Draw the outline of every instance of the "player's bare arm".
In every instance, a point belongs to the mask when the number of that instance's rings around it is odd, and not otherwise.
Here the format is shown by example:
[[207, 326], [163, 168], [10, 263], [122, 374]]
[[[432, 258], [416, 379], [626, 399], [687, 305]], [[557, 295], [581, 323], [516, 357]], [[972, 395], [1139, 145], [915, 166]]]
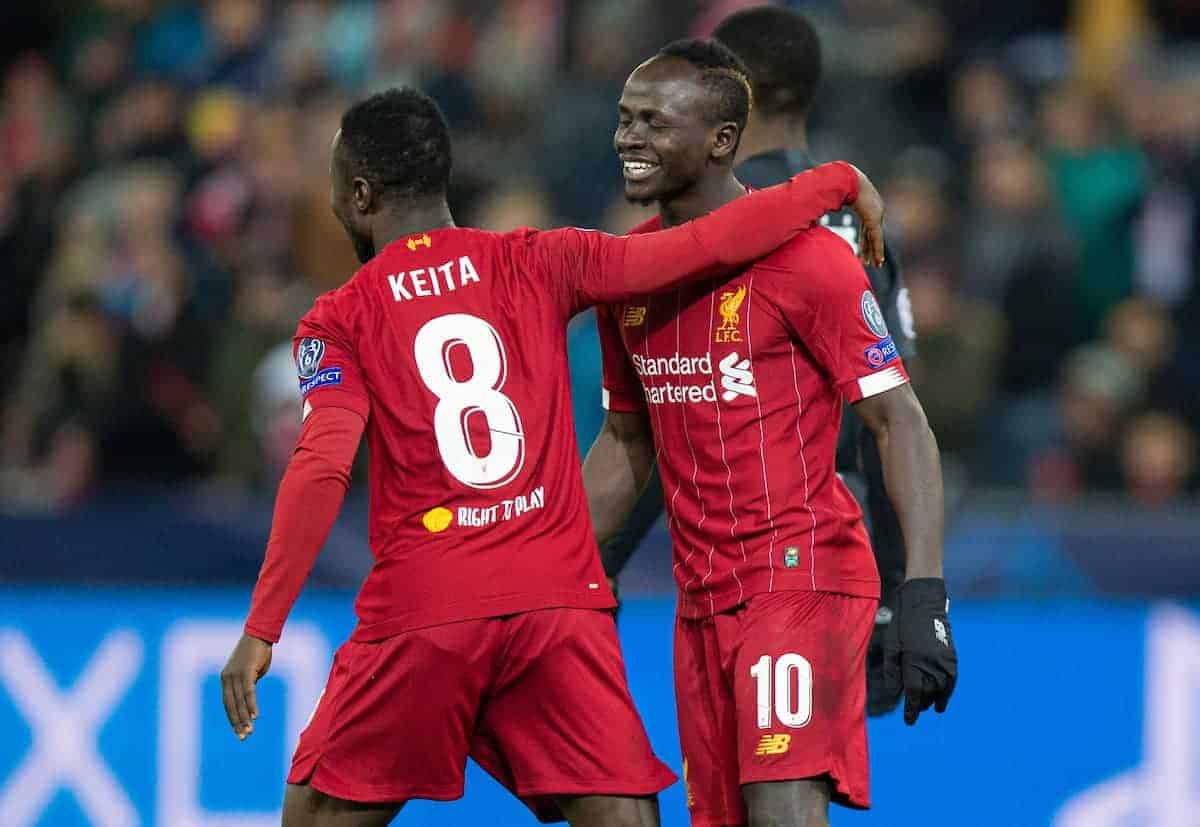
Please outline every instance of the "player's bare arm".
[[594, 532], [610, 587], [616, 592], [616, 577], [625, 560], [611, 560], [609, 554], [615, 550], [608, 542], [623, 528], [636, 508], [654, 470], [654, 453], [653, 436], [648, 415], [643, 412], [608, 411], [604, 423], [583, 463], [583, 479]]
[[943, 489], [938, 447], [921, 405], [910, 384], [862, 400], [854, 406], [854, 410], [875, 435], [882, 459], [887, 490], [899, 517], [908, 549], [906, 578], [942, 578], [943, 504]]
[[885, 676], [898, 690], [901, 685], [905, 696], [905, 722], [912, 725], [923, 711], [933, 705], [937, 712], [945, 711], [957, 680], [957, 658], [947, 616], [948, 608], [942, 568], [943, 521], [943, 487], [938, 448], [922, 407], [910, 385], [906, 384], [856, 403], [855, 410], [877, 438], [886, 489], [900, 522], [907, 551], [906, 580], [899, 593], [897, 621], [893, 623], [885, 647]]
[[644, 412], [609, 411], [601, 428], [583, 463], [583, 476], [591, 519], [597, 542], [602, 544], [618, 531], [633, 509], [652, 472], [654, 461], [653, 437], [648, 417]]

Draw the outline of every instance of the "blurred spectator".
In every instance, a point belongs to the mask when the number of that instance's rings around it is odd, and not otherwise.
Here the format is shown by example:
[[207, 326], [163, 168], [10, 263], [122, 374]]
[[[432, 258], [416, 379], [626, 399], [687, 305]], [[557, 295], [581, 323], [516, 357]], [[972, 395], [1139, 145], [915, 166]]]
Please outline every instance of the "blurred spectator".
[[166, 80], [148, 79], [130, 86], [99, 111], [94, 125], [93, 164], [116, 163], [138, 159], [158, 158], [173, 162], [186, 173], [189, 160], [187, 142], [181, 127], [181, 92]]
[[[240, 281], [233, 305], [231, 317], [216, 337], [207, 378], [208, 389], [215, 406], [221, 433], [215, 469], [227, 481], [244, 484], [269, 484], [277, 480], [272, 467], [262, 465], [267, 452], [262, 441], [267, 435], [279, 433], [275, 425], [277, 404], [264, 404], [259, 400], [265, 396], [274, 401], [285, 399], [295, 402], [287, 409], [292, 421], [298, 428], [298, 386], [294, 364], [291, 360], [291, 340], [297, 320], [310, 306], [316, 291], [314, 286], [263, 263], [260, 267], [249, 271]], [[271, 380], [280, 376], [278, 369], [260, 375], [260, 366], [281, 344], [288, 358], [287, 382], [291, 395], [286, 397]], [[260, 391], [264, 387], [270, 390], [268, 395]]]
[[611, 146], [616, 123], [616, 105], [625, 80], [633, 67], [663, 45], [667, 38], [658, 39], [653, 25], [654, 19], [641, 4], [620, 0], [606, 0], [579, 6], [579, 13], [570, 31], [570, 58], [565, 71], [557, 76], [546, 94], [536, 168], [549, 188], [556, 213], [584, 226], [597, 226], [611, 198], [621, 191], [620, 169]]
[[1111, 93], [1123, 68], [1134, 56], [1135, 49], [1147, 32], [1147, 13], [1145, 0], [1105, 0], [1099, 3], [1073, 3], [1071, 27], [1076, 50], [1076, 75], [1089, 91], [1099, 94]]
[[963, 288], [973, 296], [991, 301], [1001, 300], [1015, 276], [1036, 261], [1046, 273], [1048, 282], [1062, 282], [1061, 276], [1067, 276], [1072, 265], [1070, 241], [1057, 215], [1050, 207], [1044, 166], [1032, 148], [1017, 140], [997, 140], [979, 146], [972, 161], [972, 208], [966, 227], [966, 260], [970, 264], [964, 269]]
[[888, 230], [892, 234], [889, 242], [904, 266], [922, 266], [930, 262], [939, 269], [947, 269], [956, 274], [961, 242], [960, 233], [955, 226], [954, 204], [948, 188], [948, 162], [940, 152], [926, 148], [914, 148], [902, 155], [896, 164], [896, 171], [883, 190], [888, 212]]
[[1024, 143], [1014, 140], [997, 140], [977, 148], [972, 169], [971, 207], [964, 231], [966, 241], [962, 287], [966, 295], [1000, 306], [1008, 323], [1008, 344], [998, 377], [1001, 390], [1008, 395], [1043, 391], [1056, 381], [1061, 356], [1080, 341], [1077, 303], [1073, 300], [1072, 246], [1060, 219], [1049, 203], [1045, 170], [1039, 157]]
[[[501, 230], [566, 223], [624, 232], [653, 212], [624, 202], [612, 142], [616, 100], [631, 68], [671, 38], [702, 33], [744, 1], [639, 3], [635, 0], [446, 0], [212, 0], [208, 2], [102, 1], [49, 8], [38, 16], [58, 23], [4, 58], [0, 72], [0, 368], [15, 379], [0, 393], [0, 498], [33, 507], [67, 507], [111, 486], [157, 480], [190, 481], [215, 476], [234, 485], [269, 489], [286, 458], [298, 421], [289, 340], [315, 294], [341, 285], [359, 264], [329, 206], [328, 149], [346, 105], [361, 94], [395, 83], [419, 83], [439, 100], [456, 135], [452, 203], [461, 220]], [[1187, 334], [1200, 309], [1200, 19], [1191, 3], [1167, 0], [1102, 3], [885, 0], [792, 0], [814, 18], [826, 45], [825, 83], [812, 112], [812, 153], [855, 160], [884, 187], [892, 252], [906, 265], [922, 357], [913, 377], [949, 461], [964, 460], [974, 483], [1023, 486], [1049, 499], [1119, 489], [1145, 504], [1171, 503], [1195, 486], [1195, 440], [1200, 428], [1200, 361], [1193, 359]], [[584, 313], [570, 324], [569, 344], [578, 437], [586, 447], [599, 424], [599, 359], [592, 316]]]
[[1027, 420], [1021, 425], [1032, 428], [1023, 435], [1025, 444], [1034, 449], [1027, 456], [1026, 474], [1029, 486], [1036, 496], [1050, 500], [1070, 500], [1087, 489], [1118, 490], [1121, 480], [1116, 453], [1117, 441], [1124, 419], [1141, 399], [1144, 388], [1142, 378], [1124, 356], [1103, 345], [1088, 345], [1073, 351], [1068, 358], [1058, 393], [1053, 417], [1044, 423], [1046, 430], [1039, 429], [1035, 420]]
[[301, 430], [301, 418], [299, 414], [301, 399], [297, 383], [291, 340], [277, 345], [267, 352], [254, 369], [250, 392], [251, 404], [245, 417], [251, 424], [256, 443], [256, 450], [247, 452], [254, 465], [254, 470], [264, 489], [270, 491], [276, 487], [293, 452]]
[[995, 391], [995, 374], [1004, 339], [1004, 323], [993, 307], [956, 292], [949, 274], [930, 263], [906, 267], [905, 274], [911, 297], [915, 328], [920, 334], [919, 358], [912, 366], [914, 384], [943, 452], [965, 456], [970, 455], [975, 442], [986, 433], [987, 411]]
[[991, 62], [979, 61], [963, 67], [954, 80], [950, 102], [955, 131], [952, 137], [960, 147], [966, 149], [985, 142], [1013, 137], [1024, 133], [1028, 115], [1011, 80], [1004, 73], [1000, 66]]
[[1119, 108], [1131, 137], [1138, 143], [1148, 160], [1148, 189], [1136, 227], [1136, 287], [1141, 292], [1171, 304], [1179, 304], [1196, 284], [1195, 263], [1200, 253], [1196, 235], [1200, 230], [1200, 108], [1193, 104], [1200, 94], [1200, 72], [1171, 74], [1165, 67], [1153, 65], [1129, 72], [1119, 97]]
[[1147, 299], [1129, 299], [1115, 307], [1105, 323], [1105, 340], [1116, 352], [1121, 354], [1132, 367], [1148, 380], [1156, 376], [1167, 364], [1175, 350], [1176, 336], [1172, 321], [1160, 306]]
[[194, 81], [201, 85], [232, 87], [244, 93], [253, 93], [266, 91], [271, 80], [271, 66], [268, 36], [268, 3], [264, 0], [210, 0], [204, 4], [206, 53], [195, 69], [189, 73]]
[[[923, 136], [938, 133], [945, 125], [948, 35], [945, 18], [935, 4], [902, 0], [843, 0], [837, 3], [815, 4], [806, 8], [819, 32], [824, 59], [823, 80], [811, 119], [814, 127], [812, 139], [819, 157], [852, 157], [869, 172], [887, 169], [889, 162], [907, 146], [920, 143]], [[824, 147], [838, 147], [838, 156], [829, 155]]]
[[534, 182], [514, 180], [495, 189], [477, 203], [466, 221], [471, 225], [500, 232], [506, 232], [522, 227], [549, 229], [559, 225], [552, 212], [548, 195]]
[[1074, 280], [1080, 334], [1092, 336], [1110, 308], [1133, 291], [1133, 218], [1145, 192], [1144, 157], [1109, 126], [1095, 101], [1079, 88], [1061, 87], [1046, 92], [1040, 102], [1042, 133], [1047, 145], [1047, 158], [1057, 198], [1080, 251]]
[[1157, 508], [1175, 503], [1186, 493], [1197, 469], [1197, 436], [1177, 417], [1159, 412], [1149, 412], [1136, 417], [1126, 429], [1121, 445], [1121, 464], [1126, 490], [1133, 500], [1144, 507]]

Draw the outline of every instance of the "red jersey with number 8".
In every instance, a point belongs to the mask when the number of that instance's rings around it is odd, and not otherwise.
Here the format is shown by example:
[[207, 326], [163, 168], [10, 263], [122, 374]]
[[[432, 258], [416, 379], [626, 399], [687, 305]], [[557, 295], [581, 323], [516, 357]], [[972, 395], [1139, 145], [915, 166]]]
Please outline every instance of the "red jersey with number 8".
[[[318, 406], [348, 407], [367, 418], [370, 477], [369, 537], [375, 563], [358, 597], [356, 640], [377, 640], [411, 628], [550, 607], [606, 608], [615, 605], [598, 558], [583, 492], [569, 394], [565, 324], [593, 296], [586, 279], [600, 280], [609, 268], [598, 234], [577, 230], [553, 231], [555, 244], [538, 244], [535, 230], [504, 235], [462, 228], [448, 228], [394, 241], [342, 287], [320, 297], [298, 326], [295, 346], [305, 415]], [[564, 273], [561, 261], [564, 247], [576, 256], [575, 267]]]
[[[601, 609], [614, 606], [597, 553], [583, 488], [571, 414], [565, 326], [582, 307], [619, 300], [742, 267], [808, 227], [825, 212], [857, 196], [858, 172], [837, 162], [797, 175], [794, 179], [664, 233], [623, 237], [572, 228], [495, 233], [452, 226], [402, 237], [387, 245], [344, 286], [321, 297], [299, 325], [294, 350], [306, 418], [321, 407], [343, 408], [363, 417], [370, 454], [369, 538], [375, 563], [357, 599], [357, 641], [375, 641], [421, 627], [558, 607]], [[294, 463], [281, 485], [277, 515], [245, 629], [265, 640], [276, 640], [319, 548], [308, 530], [325, 519], [325, 499], [314, 499], [311, 525], [297, 515], [295, 488], [306, 482], [305, 496], [342, 496], [348, 469], [320, 457], [319, 426], [342, 418], [331, 412], [309, 421]], [[335, 429], [330, 434], [331, 452], [345, 454]]]

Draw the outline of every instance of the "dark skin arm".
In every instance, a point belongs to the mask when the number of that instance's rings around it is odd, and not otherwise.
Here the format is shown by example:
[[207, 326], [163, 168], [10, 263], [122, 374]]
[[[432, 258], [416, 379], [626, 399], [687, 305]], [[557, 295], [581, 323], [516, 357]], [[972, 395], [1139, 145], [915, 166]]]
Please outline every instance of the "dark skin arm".
[[222, 693], [227, 716], [239, 740], [245, 740], [253, 731], [253, 722], [258, 716], [256, 693], [256, 682], [267, 673], [270, 666], [273, 644], [243, 633], [221, 674]]
[[647, 414], [608, 411], [603, 425], [583, 463], [583, 476], [590, 514], [598, 544], [602, 544], [620, 529], [632, 511], [651, 474], [655, 462], [653, 436]]
[[943, 506], [943, 484], [938, 447], [921, 405], [910, 385], [906, 384], [856, 403], [853, 408], [876, 438], [887, 491], [900, 523], [907, 551], [905, 579], [943, 578], [942, 559], [944, 513]]

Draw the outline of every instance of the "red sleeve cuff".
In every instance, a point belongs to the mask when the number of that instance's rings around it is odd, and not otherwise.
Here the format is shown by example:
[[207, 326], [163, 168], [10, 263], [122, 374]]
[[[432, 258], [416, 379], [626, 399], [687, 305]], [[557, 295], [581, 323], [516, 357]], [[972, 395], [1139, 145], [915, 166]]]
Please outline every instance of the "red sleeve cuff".
[[256, 638], [272, 644], [277, 643], [280, 638], [280, 634], [278, 630], [272, 631], [268, 631], [261, 627], [255, 626], [248, 623], [244, 627], [243, 631], [248, 636]]

